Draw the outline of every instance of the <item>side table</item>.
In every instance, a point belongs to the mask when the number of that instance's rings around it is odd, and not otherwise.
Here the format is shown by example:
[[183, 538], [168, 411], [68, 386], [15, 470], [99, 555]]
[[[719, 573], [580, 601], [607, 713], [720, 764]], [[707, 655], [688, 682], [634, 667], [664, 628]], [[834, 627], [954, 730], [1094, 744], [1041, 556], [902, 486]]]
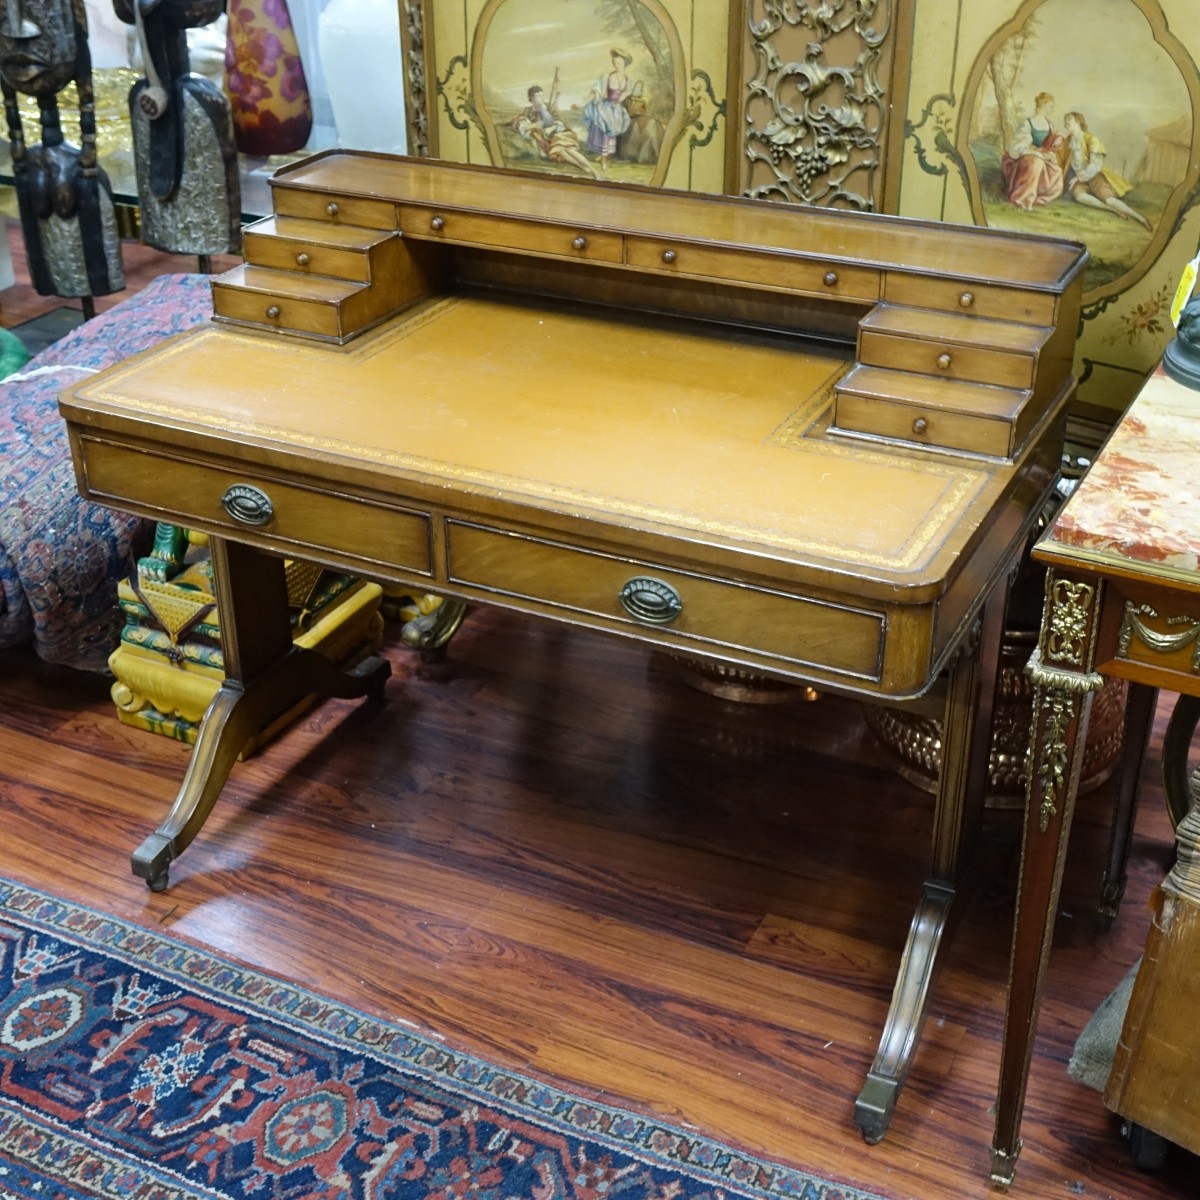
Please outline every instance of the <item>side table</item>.
[[[1035, 686], [1031, 755], [999, 1099], [993, 1145], [992, 1181], [1003, 1188], [1011, 1182], [1020, 1148], [1019, 1128], [1047, 958], [1049, 953], [1092, 695], [1109, 675], [1127, 679], [1146, 697], [1157, 687], [1200, 698], [1200, 393], [1169, 378], [1160, 368], [1152, 375], [1032, 555], [1047, 566], [1045, 605], [1038, 643], [1030, 668]], [[1173, 744], [1181, 752], [1188, 740], [1177, 730]], [[1189, 701], [1183, 711], [1194, 715], [1196, 707]]]

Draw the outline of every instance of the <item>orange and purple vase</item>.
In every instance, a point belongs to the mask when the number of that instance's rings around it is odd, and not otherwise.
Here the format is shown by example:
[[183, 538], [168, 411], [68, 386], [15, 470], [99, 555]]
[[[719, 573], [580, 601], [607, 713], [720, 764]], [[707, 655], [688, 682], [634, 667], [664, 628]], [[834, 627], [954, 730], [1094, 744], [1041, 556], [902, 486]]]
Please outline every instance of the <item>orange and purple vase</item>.
[[225, 83], [230, 101], [236, 145], [241, 153], [256, 156], [280, 155], [304, 148], [312, 129], [312, 107], [299, 51], [286, 0], [231, 0], [228, 10]]

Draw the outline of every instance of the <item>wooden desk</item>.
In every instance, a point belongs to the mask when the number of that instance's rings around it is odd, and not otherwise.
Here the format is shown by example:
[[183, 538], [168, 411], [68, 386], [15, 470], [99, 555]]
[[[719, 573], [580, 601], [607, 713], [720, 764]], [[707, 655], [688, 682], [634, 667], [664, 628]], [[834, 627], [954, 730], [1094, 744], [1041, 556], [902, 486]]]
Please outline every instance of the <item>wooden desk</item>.
[[[1062, 873], [1092, 695], [1107, 674], [1124, 678], [1146, 691], [1162, 687], [1196, 698], [1200, 691], [1200, 394], [1157, 372], [1149, 380], [1033, 554], [1047, 565], [1046, 600], [1038, 646], [1031, 665], [1035, 688], [1031, 763], [1000, 1091], [993, 1151], [993, 1180], [1004, 1187], [1011, 1181], [1020, 1147], [1019, 1126], [1040, 998], [1042, 973], [1051, 944]], [[1171, 790], [1186, 797], [1186, 779]]]
[[301, 693], [357, 694], [383, 685], [380, 669], [351, 680], [288, 645], [278, 554], [294, 554], [411, 587], [508, 607], [864, 698], [935, 703], [945, 719], [945, 764], [934, 808], [932, 862], [909, 933], [886, 1026], [855, 1116], [868, 1141], [883, 1137], [924, 1021], [937, 953], [979, 821], [994, 670], [1008, 580], [1057, 473], [1084, 254], [1076, 244], [917, 222], [368, 155], [323, 154], [275, 177], [275, 216], [246, 232], [247, 264], [214, 283], [215, 325], [93, 378], [62, 397], [82, 492], [112, 505], [206, 531], [211, 537], [229, 678], [208, 714], [173, 811], [134, 855], [134, 871], [157, 889], [210, 810], [248, 730]]

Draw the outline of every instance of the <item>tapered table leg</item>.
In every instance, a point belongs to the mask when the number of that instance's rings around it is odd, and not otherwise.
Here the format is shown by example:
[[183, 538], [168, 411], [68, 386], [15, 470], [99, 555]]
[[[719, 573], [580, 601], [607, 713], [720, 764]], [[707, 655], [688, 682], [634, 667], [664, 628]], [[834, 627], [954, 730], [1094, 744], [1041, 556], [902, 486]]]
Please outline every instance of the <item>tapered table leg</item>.
[[932, 867], [911, 923], [880, 1045], [855, 1106], [855, 1121], [867, 1143], [878, 1143], [886, 1134], [899, 1095], [908, 1075], [926, 1017], [940, 947], [947, 928], [962, 866], [975, 848], [982, 810], [990, 745], [991, 719], [1007, 589], [998, 585], [986, 605], [978, 633], [959, 653], [950, 671], [943, 720], [942, 761], [935, 804]]
[[1021, 1145], [1019, 1131], [1039, 1010], [1044, 971], [1052, 940], [1065, 857], [1093, 693], [1103, 685], [1103, 677], [1093, 670], [1103, 582], [1066, 579], [1050, 570], [1046, 579], [1046, 601], [1038, 646], [1030, 665], [1034, 688], [1030, 762], [1020, 871], [992, 1155], [991, 1181], [1002, 1189], [1012, 1182]]
[[315, 651], [298, 649], [292, 643], [283, 560], [222, 539], [212, 538], [210, 542], [222, 632], [222, 647], [227, 677], [202, 718], [192, 756], [175, 803], [162, 823], [132, 855], [132, 871], [156, 891], [168, 885], [170, 863], [181, 854], [202, 828], [239, 754], [254, 735], [306, 697], [380, 695], [391, 667], [385, 660], [372, 657], [346, 673]]

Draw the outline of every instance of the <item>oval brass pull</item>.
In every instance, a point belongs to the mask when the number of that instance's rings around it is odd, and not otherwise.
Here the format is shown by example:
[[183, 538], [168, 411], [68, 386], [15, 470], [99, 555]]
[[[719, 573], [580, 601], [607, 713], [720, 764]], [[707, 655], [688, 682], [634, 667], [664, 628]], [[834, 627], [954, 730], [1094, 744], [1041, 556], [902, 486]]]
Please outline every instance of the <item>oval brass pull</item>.
[[302, 252], [296, 255], [296, 262], [299, 267], [307, 267], [310, 262], [310, 256], [306, 253]]
[[574, 238], [572, 242], [573, 248], [577, 251], [582, 251], [586, 249], [588, 244], [588, 240], [585, 236], [579, 235]]
[[273, 506], [268, 496], [260, 489], [250, 484], [236, 484], [230, 486], [222, 496], [221, 503], [227, 513], [235, 520], [245, 525], [262, 526], [273, 518]]
[[950, 368], [952, 361], [950, 354], [946, 353], [942, 353], [936, 360], [936, 364], [939, 369], [944, 371]]
[[838, 280], [838, 276], [836, 272], [830, 271], [824, 275], [823, 280], [824, 284], [831, 287], [837, 284]]
[[676, 261], [677, 255], [675, 251], [669, 249], [663, 251], [661, 256], [663, 263], [670, 265]]
[[965, 291], [960, 295], [959, 300], [960, 307], [965, 308], [969, 308], [973, 305], [975, 297], [973, 293], [969, 291]]
[[917, 417], [912, 424], [912, 432], [919, 436], [925, 434], [928, 427], [927, 420], [922, 417]]
[[437, 215], [432, 218], [430, 222], [431, 229], [436, 232], [443, 230], [445, 226], [445, 221], [444, 217]]
[[634, 577], [624, 584], [618, 595], [619, 602], [629, 614], [639, 620], [654, 624], [668, 624], [678, 616], [682, 609], [682, 600], [674, 588], [659, 580], [648, 577]]
[[266, 317], [273, 320], [279, 318], [281, 314], [280, 306], [272, 304], [266, 310]]
[[339, 214], [339, 205], [335, 202], [327, 203], [326, 210], [325, 210], [328, 216], [335, 217]]

